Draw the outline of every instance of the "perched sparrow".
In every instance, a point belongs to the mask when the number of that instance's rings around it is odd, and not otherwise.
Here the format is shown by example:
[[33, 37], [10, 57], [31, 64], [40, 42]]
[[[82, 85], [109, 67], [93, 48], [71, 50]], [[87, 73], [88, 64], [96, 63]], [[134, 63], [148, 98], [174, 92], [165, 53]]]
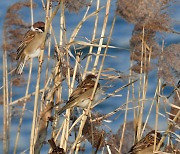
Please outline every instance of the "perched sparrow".
[[[133, 145], [128, 153], [129, 154], [153, 154], [154, 140], [155, 134], [155, 130], [152, 131], [147, 134], [147, 135], [134, 145]], [[157, 132], [156, 142], [156, 146], [160, 141], [162, 136], [161, 134]]]
[[16, 73], [18, 74], [22, 74], [23, 69], [26, 62], [29, 58], [38, 57], [40, 54], [41, 49], [43, 46], [44, 40], [43, 34], [44, 36], [45, 23], [40, 21], [35, 23], [34, 23], [30, 30], [26, 33], [17, 50], [17, 55], [16, 60], [18, 60], [18, 65], [16, 69]]
[[[96, 76], [92, 74], [89, 74], [85, 79], [85, 80], [81, 82], [77, 88], [73, 91], [69, 99], [69, 100], [65, 106], [60, 109], [57, 113], [59, 115], [65, 111], [67, 109], [75, 107], [86, 108], [87, 108], [89, 103], [90, 103], [90, 99], [93, 92], [94, 87], [96, 80]], [[92, 104], [97, 101], [98, 98], [101, 93], [100, 86], [100, 84], [98, 83], [95, 95], [93, 101], [92, 99]]]

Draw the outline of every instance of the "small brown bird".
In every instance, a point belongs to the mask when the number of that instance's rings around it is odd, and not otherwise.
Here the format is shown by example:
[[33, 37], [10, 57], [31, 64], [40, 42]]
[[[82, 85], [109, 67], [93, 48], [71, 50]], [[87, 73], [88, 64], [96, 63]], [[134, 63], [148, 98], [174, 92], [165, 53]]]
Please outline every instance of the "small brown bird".
[[[128, 153], [129, 154], [153, 154], [154, 140], [155, 134], [155, 130], [154, 130], [150, 132], [143, 138], [134, 145], [133, 145]], [[161, 134], [157, 132], [156, 142], [156, 146], [160, 141], [162, 136]]]
[[[93, 92], [94, 87], [96, 80], [97, 77], [95, 75], [91, 74], [89, 74], [85, 79], [85, 80], [81, 82], [77, 88], [73, 91], [69, 99], [69, 100], [64, 107], [63, 107], [56, 113], [59, 115], [65, 111], [67, 109], [75, 107], [79, 107], [85, 109], [83, 108], [87, 108], [89, 103], [90, 103], [90, 99]], [[92, 104], [93, 104], [97, 101], [99, 96], [100, 96], [102, 92], [100, 88], [100, 84], [98, 83], [95, 94], [93, 101], [92, 99]]]
[[[18, 60], [18, 64], [16, 69], [16, 73], [18, 74], [22, 74], [24, 66], [27, 60], [30, 58], [38, 57], [40, 54], [41, 50], [43, 46], [44, 41], [44, 37], [45, 23], [41, 21], [34, 23], [30, 30], [26, 33], [17, 50], [17, 55], [16, 60]], [[47, 37], [46, 38], [47, 40]]]

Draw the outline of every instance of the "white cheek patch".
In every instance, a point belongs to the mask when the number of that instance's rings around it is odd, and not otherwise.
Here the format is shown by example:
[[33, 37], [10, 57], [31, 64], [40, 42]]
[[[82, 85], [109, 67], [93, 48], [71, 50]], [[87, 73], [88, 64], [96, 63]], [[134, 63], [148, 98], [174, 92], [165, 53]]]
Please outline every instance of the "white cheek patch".
[[38, 28], [33, 28], [35, 27], [31, 26], [31, 30], [33, 31], [37, 31], [42, 33], [43, 31], [42, 30]]
[[36, 31], [33, 26], [31, 26], [31, 30], [34, 31]]
[[44, 32], [40, 29], [39, 28], [35, 28], [37, 32], [38, 31], [42, 33]]

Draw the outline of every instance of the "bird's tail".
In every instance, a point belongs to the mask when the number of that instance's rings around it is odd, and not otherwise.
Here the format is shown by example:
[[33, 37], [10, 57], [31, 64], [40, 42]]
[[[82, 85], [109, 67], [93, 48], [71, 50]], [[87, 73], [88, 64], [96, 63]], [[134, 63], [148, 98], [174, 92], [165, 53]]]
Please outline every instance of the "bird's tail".
[[57, 113], [57, 115], [61, 115], [67, 108], [67, 105], [66, 105], [60, 109]]
[[16, 69], [16, 73], [18, 74], [22, 74], [25, 63], [26, 62], [26, 58], [25, 58], [21, 60], [20, 60]]

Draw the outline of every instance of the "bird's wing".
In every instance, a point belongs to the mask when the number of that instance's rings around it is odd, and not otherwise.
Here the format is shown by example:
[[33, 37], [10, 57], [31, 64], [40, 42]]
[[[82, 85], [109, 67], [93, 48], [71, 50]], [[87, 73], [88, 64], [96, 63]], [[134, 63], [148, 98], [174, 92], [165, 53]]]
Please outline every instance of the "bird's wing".
[[87, 91], [88, 89], [92, 89], [94, 86], [94, 81], [92, 80], [89, 81], [89, 79], [87, 83], [87, 81], [83, 81], [73, 92], [70, 97], [68, 102], [66, 103], [71, 102]]
[[17, 50], [17, 55], [16, 59], [19, 59], [23, 51], [26, 47], [33, 39], [35, 36], [36, 32], [31, 30], [29, 30], [25, 35], [19, 46]]
[[154, 145], [154, 137], [148, 134], [148, 135], [143, 138], [138, 142], [134, 145], [132, 146], [129, 152], [130, 153], [141, 151], [141, 150]]

